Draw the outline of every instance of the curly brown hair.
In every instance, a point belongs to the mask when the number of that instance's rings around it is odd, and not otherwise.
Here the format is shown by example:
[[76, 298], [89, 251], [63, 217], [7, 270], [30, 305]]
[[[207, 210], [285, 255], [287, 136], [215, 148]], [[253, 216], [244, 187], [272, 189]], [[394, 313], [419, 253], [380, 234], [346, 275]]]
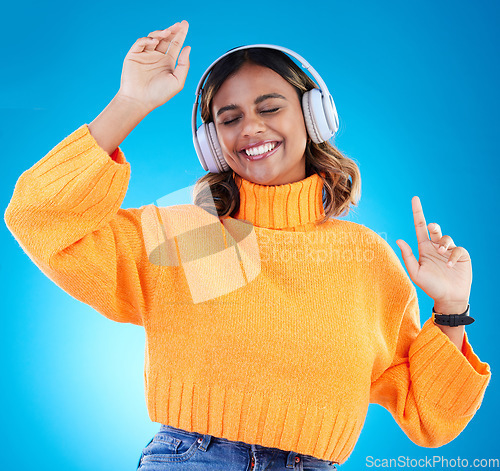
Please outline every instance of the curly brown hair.
[[[306, 146], [306, 177], [316, 173], [323, 179], [323, 204], [326, 216], [319, 223], [324, 223], [331, 217], [348, 214], [351, 206], [356, 206], [361, 195], [361, 178], [359, 168], [354, 160], [347, 157], [328, 141], [317, 144], [308, 138]], [[201, 116], [204, 123], [213, 121], [212, 110], [212, 100], [226, 79], [234, 74], [247, 62], [269, 68], [280, 75], [296, 89], [300, 102], [302, 102], [302, 95], [307, 91], [317, 87], [310, 77], [306, 74], [285, 54], [279, 50], [255, 47], [236, 51], [228, 55], [215, 64], [206, 80], [201, 97], [200, 108]], [[234, 177], [234, 171], [230, 169], [220, 173], [208, 173], [197, 180], [193, 193], [194, 204], [199, 206], [212, 213], [215, 205], [218, 217], [233, 216], [238, 211], [240, 203], [239, 190]]]

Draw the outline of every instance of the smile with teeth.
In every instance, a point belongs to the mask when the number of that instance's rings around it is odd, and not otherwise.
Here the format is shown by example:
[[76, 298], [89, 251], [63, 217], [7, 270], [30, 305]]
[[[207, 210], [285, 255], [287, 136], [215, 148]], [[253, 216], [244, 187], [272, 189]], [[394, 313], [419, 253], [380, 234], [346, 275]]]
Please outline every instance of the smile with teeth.
[[277, 142], [273, 142], [271, 143], [267, 143], [261, 146], [244, 149], [244, 153], [245, 152], [247, 156], [251, 156], [253, 157], [257, 156], [262, 155], [271, 151], [280, 143]]

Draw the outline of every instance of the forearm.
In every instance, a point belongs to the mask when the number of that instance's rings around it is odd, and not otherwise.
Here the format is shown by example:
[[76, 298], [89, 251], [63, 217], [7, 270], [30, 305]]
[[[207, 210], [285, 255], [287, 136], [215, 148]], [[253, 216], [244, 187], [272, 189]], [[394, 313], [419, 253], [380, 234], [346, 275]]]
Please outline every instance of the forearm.
[[[462, 325], [453, 327], [449, 326], [437, 325], [450, 339], [457, 347], [461, 353], [462, 351], [464, 334], [465, 332], [465, 325]], [[444, 304], [434, 303], [434, 312], [441, 314], [458, 314], [464, 312], [467, 308], [467, 303], [451, 304]]]
[[88, 125], [90, 133], [102, 149], [104, 149], [110, 156], [129, 134], [149, 112], [140, 104], [118, 94], [117, 94], [103, 111]]

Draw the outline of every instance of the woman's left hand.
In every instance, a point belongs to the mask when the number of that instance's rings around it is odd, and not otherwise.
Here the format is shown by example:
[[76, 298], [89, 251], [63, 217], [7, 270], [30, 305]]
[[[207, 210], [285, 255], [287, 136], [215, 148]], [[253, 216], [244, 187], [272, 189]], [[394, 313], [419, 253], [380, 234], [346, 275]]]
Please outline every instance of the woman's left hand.
[[[431, 223], [427, 226], [419, 196], [413, 196], [412, 201], [413, 215], [418, 244], [419, 260], [415, 258], [409, 245], [400, 238], [396, 242], [401, 250], [403, 259], [411, 279], [417, 285], [435, 301], [435, 306], [466, 307], [468, 303], [472, 279], [472, 272], [470, 256], [465, 248], [456, 246], [449, 235], [442, 236], [441, 229], [437, 223]], [[428, 227], [430, 234], [430, 239], [427, 231]], [[443, 312], [447, 314], [455, 312]]]

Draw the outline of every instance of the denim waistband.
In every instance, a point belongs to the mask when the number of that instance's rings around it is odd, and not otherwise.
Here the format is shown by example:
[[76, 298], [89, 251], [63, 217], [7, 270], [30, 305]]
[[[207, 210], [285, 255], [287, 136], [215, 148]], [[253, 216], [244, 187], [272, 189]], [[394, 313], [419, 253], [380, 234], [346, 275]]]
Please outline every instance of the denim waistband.
[[233, 441], [225, 438], [213, 436], [211, 435], [188, 431], [171, 426], [162, 424], [159, 432], [166, 431], [172, 431], [179, 434], [188, 436], [201, 435], [204, 437], [200, 446], [201, 449], [206, 449], [211, 441], [218, 442], [223, 442], [252, 451], [252, 453], [265, 452], [283, 453], [286, 457], [286, 468], [294, 468], [295, 464], [302, 459], [306, 464], [308, 461], [325, 462], [323, 463], [338, 464], [337, 462], [326, 461], [312, 456], [300, 454], [298, 452], [282, 450], [277, 448], [266, 447], [256, 444], [250, 444], [240, 441]]

